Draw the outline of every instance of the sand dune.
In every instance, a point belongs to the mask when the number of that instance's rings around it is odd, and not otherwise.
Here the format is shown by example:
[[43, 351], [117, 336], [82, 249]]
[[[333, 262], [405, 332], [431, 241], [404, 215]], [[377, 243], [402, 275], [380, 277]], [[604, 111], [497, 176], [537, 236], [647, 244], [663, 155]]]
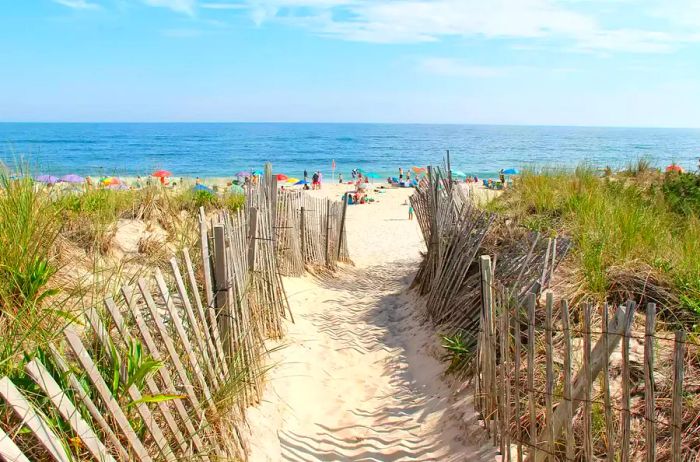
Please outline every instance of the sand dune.
[[[356, 266], [345, 266], [334, 276], [289, 278], [284, 281], [297, 324], [289, 324], [284, 348], [273, 353], [271, 360], [278, 365], [269, 373], [269, 382], [261, 405], [249, 411], [251, 461], [457, 461], [493, 460], [495, 454], [476, 424], [468, 394], [454, 394], [443, 380], [444, 364], [436, 358], [439, 352], [435, 334], [421, 322], [414, 297], [407, 288], [416, 269], [423, 246], [416, 221], [407, 221], [408, 207], [403, 205], [411, 190], [393, 189], [375, 195], [376, 203], [349, 207], [347, 225], [350, 250]], [[335, 185], [312, 194], [340, 195], [345, 187]]]

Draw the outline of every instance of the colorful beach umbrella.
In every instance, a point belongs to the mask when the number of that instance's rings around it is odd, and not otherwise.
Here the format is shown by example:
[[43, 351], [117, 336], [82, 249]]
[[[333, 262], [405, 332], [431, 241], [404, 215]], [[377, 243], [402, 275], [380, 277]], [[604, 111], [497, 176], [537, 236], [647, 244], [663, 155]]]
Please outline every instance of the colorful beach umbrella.
[[674, 163], [672, 163], [672, 164], [666, 167], [665, 171], [668, 172], [674, 172], [683, 173], [684, 171], [684, 169], [680, 166]]
[[286, 180], [287, 183], [291, 183], [293, 184], [299, 181], [299, 180], [300, 179], [291, 177]]
[[68, 174], [61, 177], [60, 181], [68, 183], [84, 183], [86, 179], [76, 174]]
[[238, 177], [249, 177], [251, 176], [251, 172], [245, 171], [242, 171], [238, 172], [233, 176]]
[[170, 171], [164, 170], [159, 170], [152, 173], [153, 178], [154, 177], [163, 178], [172, 176], [172, 174]]
[[107, 186], [111, 186], [118, 185], [121, 183], [119, 179], [115, 177], [111, 177], [107, 178], [104, 178], [100, 180], [103, 185]]
[[369, 173], [364, 173], [364, 176], [374, 179], [380, 179], [384, 178], [383, 176], [375, 173], [371, 173], [371, 172]]
[[423, 167], [413, 166], [412, 169], [414, 173], [419, 174], [425, 173], [427, 170], [427, 169]]
[[289, 177], [283, 174], [276, 174], [275, 177], [277, 180], [278, 181], [284, 181], [288, 180]]
[[306, 180], [300, 180], [293, 184], [296, 185], [306, 185], [310, 183]]
[[51, 175], [40, 175], [35, 178], [36, 182], [37, 181], [48, 184], [54, 184], [59, 182], [60, 181], [58, 177]]
[[514, 168], [508, 168], [503, 171], [504, 174], [509, 175], [517, 175], [520, 173], [518, 169]]
[[463, 177], [467, 177], [468, 175], [464, 172], [460, 170], [453, 170], [451, 171], [453, 176]]
[[262, 174], [263, 173], [259, 170], [254, 170], [251, 172], [253, 176], [258, 176]]

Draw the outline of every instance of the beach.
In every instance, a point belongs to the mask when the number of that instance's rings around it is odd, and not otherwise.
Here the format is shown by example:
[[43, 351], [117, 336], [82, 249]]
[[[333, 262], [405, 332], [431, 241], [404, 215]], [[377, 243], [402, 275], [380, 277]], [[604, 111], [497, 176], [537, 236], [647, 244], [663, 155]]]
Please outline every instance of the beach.
[[[347, 238], [353, 265], [344, 265], [335, 274], [285, 278], [284, 282], [295, 321], [286, 324], [287, 333], [283, 341], [267, 343], [274, 350], [268, 362], [275, 366], [269, 371], [261, 405], [248, 410], [252, 462], [330, 460], [435, 461], [493, 460], [493, 450], [483, 438], [466, 390], [454, 391], [444, 373], [446, 368], [436, 334], [421, 319], [421, 302], [407, 290], [425, 248], [416, 220], [409, 221], [407, 201], [413, 190], [409, 188], [397, 188], [369, 194], [376, 199], [373, 203], [349, 206], [347, 212]], [[345, 185], [324, 185], [321, 191], [309, 191], [312, 195], [336, 199], [349, 188]]]

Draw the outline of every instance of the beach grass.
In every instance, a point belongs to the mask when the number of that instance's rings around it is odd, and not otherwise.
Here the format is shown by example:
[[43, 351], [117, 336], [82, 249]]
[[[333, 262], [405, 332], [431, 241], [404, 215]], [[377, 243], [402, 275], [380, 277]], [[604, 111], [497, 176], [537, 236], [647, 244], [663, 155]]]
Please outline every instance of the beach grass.
[[601, 175], [595, 170], [583, 164], [573, 172], [554, 169], [524, 172], [514, 187], [488, 206], [515, 219], [526, 226], [547, 235], [563, 234], [571, 237], [574, 243], [574, 252], [581, 280], [581, 293], [604, 299], [622, 275], [628, 276], [635, 274], [641, 278], [667, 288], [682, 307], [700, 316], [700, 235], [700, 206], [700, 183], [696, 174], [662, 174], [641, 162], [618, 175]]

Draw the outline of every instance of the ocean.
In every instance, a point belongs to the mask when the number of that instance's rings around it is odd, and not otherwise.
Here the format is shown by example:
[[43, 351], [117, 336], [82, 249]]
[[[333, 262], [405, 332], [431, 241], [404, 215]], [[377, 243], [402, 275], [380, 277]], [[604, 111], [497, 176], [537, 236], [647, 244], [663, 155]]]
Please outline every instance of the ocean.
[[687, 169], [696, 170], [700, 156], [700, 129], [609, 128], [532, 126], [362, 124], [264, 123], [0, 123], [0, 159], [8, 165], [22, 159], [35, 173], [128, 176], [147, 174], [156, 169], [169, 169], [177, 176], [224, 177], [239, 171], [260, 168], [265, 161], [272, 162], [276, 173], [300, 177], [304, 169], [330, 174], [333, 159], [339, 172], [349, 175], [350, 169], [357, 168], [383, 175], [396, 174], [398, 168], [441, 163], [446, 150], [450, 150], [453, 168], [479, 176], [493, 175], [502, 168], [545, 167], [574, 167], [585, 161], [596, 166], [619, 168], [644, 156], [660, 167], [675, 162]]

